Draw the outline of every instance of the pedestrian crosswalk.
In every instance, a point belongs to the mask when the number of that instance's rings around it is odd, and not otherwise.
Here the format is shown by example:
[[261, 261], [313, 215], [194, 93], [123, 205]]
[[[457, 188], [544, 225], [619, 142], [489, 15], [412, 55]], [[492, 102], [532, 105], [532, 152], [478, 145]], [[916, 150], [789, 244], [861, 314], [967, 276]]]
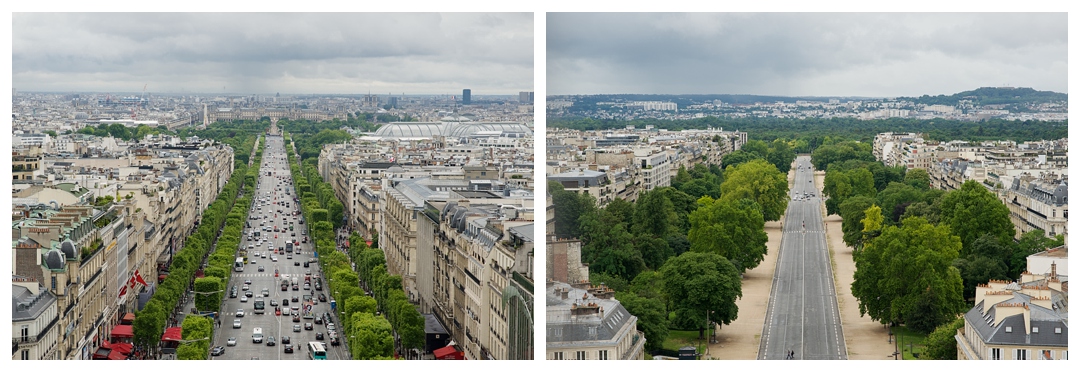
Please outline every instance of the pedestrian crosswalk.
[[823, 230], [786, 230], [783, 232], [788, 233], [825, 233], [825, 231]]
[[255, 273], [237, 273], [233, 275], [233, 277], [244, 278], [270, 277], [272, 277], [275, 275], [271, 272], [257, 272]]

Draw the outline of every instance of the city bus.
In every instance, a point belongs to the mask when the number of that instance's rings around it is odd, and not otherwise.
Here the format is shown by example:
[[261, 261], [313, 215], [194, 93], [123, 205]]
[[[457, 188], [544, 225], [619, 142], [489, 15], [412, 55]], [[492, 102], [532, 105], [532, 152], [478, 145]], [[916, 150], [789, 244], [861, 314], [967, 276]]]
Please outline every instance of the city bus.
[[316, 360], [326, 360], [326, 350], [324, 344], [321, 342], [309, 342], [307, 350], [309, 359]]
[[234, 265], [234, 271], [239, 272], [243, 272], [244, 270], [244, 264], [245, 259], [241, 257], [237, 257], [235, 262]]
[[254, 301], [254, 314], [264, 314], [265, 310], [265, 298], [263, 297], [257, 297]]

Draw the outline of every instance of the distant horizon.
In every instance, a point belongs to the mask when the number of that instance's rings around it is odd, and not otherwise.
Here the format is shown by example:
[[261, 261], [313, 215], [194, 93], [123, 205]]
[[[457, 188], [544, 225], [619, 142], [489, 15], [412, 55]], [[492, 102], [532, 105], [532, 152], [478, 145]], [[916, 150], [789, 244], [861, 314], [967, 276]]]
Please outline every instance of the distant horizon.
[[951, 93], [932, 94], [926, 93], [918, 95], [869, 96], [857, 95], [796, 95], [774, 94], [740, 93], [590, 93], [586, 94], [582, 93], [568, 94], [550, 94], [546, 97], [571, 96], [593, 96], [616, 95], [641, 95], [664, 96], [705, 96], [718, 95], [741, 96], [779, 97], [800, 98], [858, 98], [881, 99], [904, 97], [941, 96], [948, 96], [968, 91], [985, 88], [1004, 89], [1032, 89], [1038, 92], [1047, 92], [1059, 94], [1068, 95], [1068, 93], [1049, 90], [1039, 90], [1032, 87], [1020, 86], [1013, 87], [1009, 86], [984, 86]]
[[[404, 93], [400, 94], [392, 93], [387, 94], [385, 93], [286, 93], [282, 92], [266, 93], [232, 92], [213, 93], [201, 92], [156, 92], [148, 91], [144, 92], [122, 91], [51, 91], [21, 90], [14, 86], [17, 93], [39, 93], [62, 94], [124, 94], [139, 95], [146, 94], [151, 95], [155, 94], [164, 95], [249, 95], [272, 96], [279, 94], [283, 96], [364, 96], [366, 95], [381, 96], [391, 95], [396, 96], [460, 96], [463, 92], [449, 93]], [[532, 92], [530, 91], [519, 91], [519, 92], [504, 94], [481, 94], [471, 93], [470, 96], [474, 98], [479, 97], [505, 96], [515, 97], [521, 92]]]

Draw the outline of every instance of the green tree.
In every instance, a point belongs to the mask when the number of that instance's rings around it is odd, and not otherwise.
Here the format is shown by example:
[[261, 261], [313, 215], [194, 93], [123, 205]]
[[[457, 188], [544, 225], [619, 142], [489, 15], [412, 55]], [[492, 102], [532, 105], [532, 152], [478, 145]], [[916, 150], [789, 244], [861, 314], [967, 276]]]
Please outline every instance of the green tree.
[[930, 177], [927, 171], [921, 168], [915, 168], [906, 172], [904, 180], [904, 184], [911, 186], [918, 190], [925, 191], [930, 190], [931, 187], [930, 182]]
[[[1023, 272], [1027, 270], [1027, 257], [1033, 254], [1039, 253], [1051, 248], [1063, 245], [1064, 243], [1045, 236], [1045, 231], [1038, 229], [1022, 234], [1011, 254], [1008, 260], [1008, 272], [1007, 277], [1013, 279], [1019, 278]], [[1064, 238], [1063, 234], [1057, 236]]]
[[756, 159], [761, 159], [761, 156], [754, 153], [743, 150], [737, 150], [722, 156], [721, 162], [724, 169], [740, 165]]
[[142, 310], [137, 312], [135, 319], [132, 323], [133, 339], [135, 345], [145, 350], [155, 350], [160, 343], [160, 339], [166, 326], [166, 311], [163, 309], [161, 299], [152, 297], [146, 304]]
[[691, 227], [688, 236], [692, 252], [715, 253], [728, 259], [741, 273], [758, 266], [767, 252], [767, 235], [764, 231], [764, 219], [759, 207], [751, 200], [745, 199], [734, 201], [721, 200], [716, 201], [704, 196], [699, 202], [699, 208], [690, 215]]
[[736, 201], [740, 199], [749, 199], [757, 203], [762, 209], [762, 213], [766, 221], [777, 221], [785, 211], [788, 201], [788, 186], [786, 175], [778, 171], [776, 167], [764, 160], [758, 159], [732, 168], [728, 168], [725, 172], [725, 180], [721, 186], [722, 196], [719, 200], [728, 201]]
[[954, 234], [960, 237], [966, 253], [970, 250], [971, 244], [983, 234], [988, 233], [994, 236], [1004, 245], [1010, 244], [1015, 232], [1015, 228], [1009, 217], [1009, 209], [978, 181], [968, 180], [960, 188], [945, 195], [941, 203], [941, 223], [949, 226]]
[[224, 295], [224, 288], [220, 278], [214, 277], [204, 277], [202, 278], [196, 278], [194, 284], [194, 291], [197, 292], [195, 296], [195, 305], [198, 310], [203, 311], [213, 311], [219, 308]]
[[699, 337], [703, 338], [706, 325], [706, 312], [709, 320], [727, 325], [738, 317], [738, 310], [736, 300], [742, 296], [740, 275], [738, 270], [726, 258], [714, 253], [687, 252], [680, 256], [671, 258], [660, 270], [664, 290], [672, 302], [672, 309], [676, 314], [678, 326], [697, 328], [699, 332]]
[[959, 270], [950, 264], [959, 256], [961, 245], [959, 238], [951, 234], [947, 226], [932, 226], [920, 217], [903, 220], [901, 227], [885, 227], [880, 236], [868, 242], [855, 257], [856, 269], [851, 287], [852, 293], [858, 300], [860, 313], [885, 324], [907, 323], [914, 328], [929, 331], [964, 311], [963, 284]]
[[354, 359], [359, 360], [384, 359], [393, 355], [394, 340], [392, 334], [392, 327], [385, 318], [364, 312], [356, 312], [350, 318], [352, 327], [348, 334], [355, 337], [350, 339], [348, 344], [351, 350]]
[[790, 171], [790, 167], [797, 156], [791, 146], [784, 140], [780, 139], [776, 139], [769, 144], [769, 149], [767, 157], [767, 160], [774, 165], [780, 172], [785, 174]]
[[616, 297], [627, 311], [638, 318], [637, 325], [637, 329], [645, 335], [646, 342], [645, 346], [646, 350], [654, 350], [662, 348], [663, 342], [667, 337], [669, 332], [668, 325], [668, 314], [663, 302], [659, 299], [642, 297], [630, 292], [616, 293]]
[[952, 321], [939, 326], [924, 339], [925, 349], [918, 359], [929, 360], [956, 360], [958, 355], [957, 342], [955, 338], [958, 330], [964, 327], [964, 317], [958, 317]]
[[923, 194], [921, 190], [911, 185], [893, 182], [877, 195], [877, 201], [882, 210], [883, 214], [889, 218], [889, 223], [894, 225], [899, 222], [902, 215], [906, 212], [906, 209], [910, 204], [923, 200]]
[[642, 193], [638, 198], [635, 210], [633, 225], [638, 232], [656, 237], [663, 237], [667, 235], [670, 230], [671, 221], [675, 220], [676, 216], [673, 203], [660, 192], [655, 190]]
[[552, 201], [555, 211], [555, 235], [561, 238], [581, 238], [581, 234], [579, 220], [580, 216], [593, 212], [596, 208], [596, 201], [591, 195], [585, 194], [580, 195], [573, 192], [565, 191], [560, 183], [553, 181], [549, 181], [548, 185], [548, 189], [552, 196]]
[[842, 224], [841, 228], [844, 234], [843, 239], [848, 246], [859, 248], [863, 238], [863, 231], [864, 227], [861, 221], [866, 217], [864, 212], [874, 204], [874, 200], [865, 196], [855, 196], [846, 200], [840, 205], [839, 210], [842, 220]]
[[990, 279], [1001, 280], [1017, 279], [1019, 275], [1010, 278], [1008, 274], [1009, 270], [1008, 263], [1012, 257], [1013, 245], [1003, 245], [993, 236], [989, 234], [982, 234], [972, 245], [970, 250], [965, 256], [954, 261], [954, 265], [959, 269], [964, 282], [964, 297], [969, 300], [974, 298], [977, 285], [987, 283]]

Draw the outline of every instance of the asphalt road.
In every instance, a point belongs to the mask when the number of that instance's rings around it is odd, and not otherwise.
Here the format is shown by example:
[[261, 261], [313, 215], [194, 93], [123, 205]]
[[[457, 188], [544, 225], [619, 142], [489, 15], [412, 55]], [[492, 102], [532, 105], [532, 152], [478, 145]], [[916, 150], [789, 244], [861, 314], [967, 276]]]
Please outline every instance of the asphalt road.
[[799, 156], [796, 161], [797, 170], [790, 193], [790, 199], [783, 227], [783, 235], [758, 356], [759, 359], [785, 360], [789, 352], [794, 351], [793, 359], [828, 360], [847, 359], [829, 258], [821, 212], [822, 199], [814, 186], [810, 158], [806, 156]]
[[[280, 306], [283, 299], [289, 299], [291, 309], [293, 295], [302, 300], [304, 294], [311, 294], [311, 290], [303, 290], [305, 272], [311, 270], [313, 290], [315, 275], [320, 274], [319, 265], [312, 261], [306, 269], [302, 263], [314, 259], [311, 242], [300, 244], [301, 254], [293, 253], [290, 260], [284, 250], [287, 240], [303, 241], [307, 224], [299, 224], [301, 216], [292, 216], [299, 206], [292, 200], [296, 193], [286, 195], [287, 190], [292, 192], [292, 182], [286, 157], [283, 138], [279, 136], [267, 136], [267, 148], [264, 152], [257, 190], [258, 195], [248, 220], [252, 227], [245, 229], [241, 247], [261, 243], [248, 252], [249, 261], [242, 272], [233, 271], [229, 282], [226, 286], [225, 301], [222, 308], [221, 326], [215, 330], [214, 346], [225, 346], [225, 353], [210, 359], [243, 360], [256, 358], [264, 360], [307, 360], [307, 342], [316, 341], [316, 331], [328, 335], [326, 324], [314, 324], [314, 319], [301, 318], [299, 323], [294, 323], [286, 308], [281, 306], [282, 315], [277, 317], [269, 300], [274, 299]], [[266, 302], [266, 313], [259, 315], [254, 314], [254, 299], [241, 303], [240, 299], [244, 296], [244, 280], [251, 280], [250, 291], [258, 297], [264, 287], [270, 291]], [[331, 346], [326, 336], [327, 359], [348, 359], [346, 344], [343, 339], [341, 345]], [[327, 295], [327, 302], [315, 302], [312, 313], [320, 315], [330, 311], [330, 297], [326, 290], [327, 280], [324, 276], [322, 291], [314, 291], [314, 299], [321, 293]], [[274, 346], [251, 341], [254, 327], [262, 327], [265, 339], [272, 335], [278, 343]], [[280, 282], [286, 276], [299, 276], [300, 289], [281, 291]], [[285, 353], [281, 341], [284, 336], [290, 337], [294, 350], [291, 354]], [[248, 241], [249, 232], [259, 230], [262, 236], [256, 240]], [[229, 292], [234, 285], [240, 290], [237, 298], [229, 298]], [[276, 225], [280, 231], [262, 231], [260, 223], [272, 228]], [[282, 250], [282, 254], [274, 254], [269, 248], [271, 241], [274, 247]], [[302, 325], [307, 322], [313, 323], [314, 330], [304, 330]], [[230, 337], [236, 337], [236, 346], [226, 346]], [[235, 330], [232, 323], [238, 318], [242, 326]], [[243, 318], [235, 315], [238, 308], [245, 311]], [[301, 325], [300, 333], [292, 331], [295, 324]], [[295, 230], [290, 232], [287, 225], [291, 222]], [[271, 255], [277, 255], [276, 263], [270, 259]], [[260, 265], [264, 267], [264, 272], [257, 271]], [[277, 205], [281, 200], [287, 205]], [[264, 252], [268, 258], [261, 258]], [[274, 173], [268, 177], [267, 171]], [[275, 277], [275, 269], [280, 276]]]

